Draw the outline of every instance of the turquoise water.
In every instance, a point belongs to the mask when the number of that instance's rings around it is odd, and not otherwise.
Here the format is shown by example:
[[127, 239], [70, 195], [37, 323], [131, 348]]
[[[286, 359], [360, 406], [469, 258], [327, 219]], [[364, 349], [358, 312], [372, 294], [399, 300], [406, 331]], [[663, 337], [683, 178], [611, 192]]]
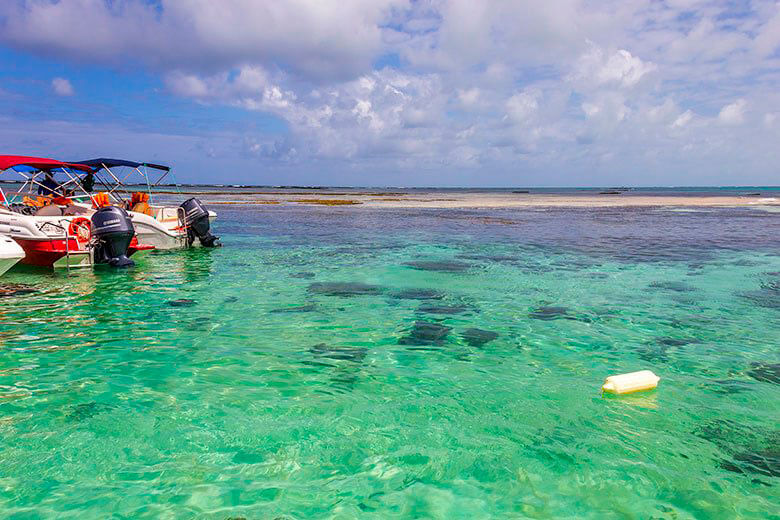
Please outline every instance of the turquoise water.
[[[150, 254], [125, 273], [102, 270], [61, 273], [14, 270], [0, 280], [0, 506], [3, 518], [679, 518], [780, 518], [780, 214], [736, 209], [685, 211], [625, 208], [566, 210], [385, 210], [254, 206], [217, 208], [224, 249]], [[603, 398], [598, 391], [605, 375], [650, 368], [663, 378], [657, 391], [624, 398]]]

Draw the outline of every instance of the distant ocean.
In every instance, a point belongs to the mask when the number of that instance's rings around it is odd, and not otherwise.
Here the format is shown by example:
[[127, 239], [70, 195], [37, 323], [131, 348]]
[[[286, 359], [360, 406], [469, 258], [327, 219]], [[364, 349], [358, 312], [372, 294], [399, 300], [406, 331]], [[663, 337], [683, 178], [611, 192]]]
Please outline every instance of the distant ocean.
[[[392, 192], [427, 193], [431, 192], [452, 193], [498, 193], [527, 192], [531, 194], [592, 195], [604, 192], [618, 192], [623, 195], [662, 196], [716, 196], [742, 194], [760, 194], [772, 197], [780, 194], [780, 186], [691, 186], [669, 187], [636, 187], [614, 186], [588, 187], [504, 187], [500, 188], [490, 187], [419, 187], [385, 186], [343, 187], [337, 186], [291, 186], [269, 185], [179, 183], [177, 183], [160, 185], [154, 188], [159, 191], [179, 191], [183, 193], [200, 192], [237, 193], [266, 192], [271, 191], [283, 193], [293, 191], [330, 192], [334, 191], [350, 193], [373, 192], [371, 193]], [[5, 190], [14, 190], [19, 188], [22, 184], [6, 180], [0, 180], [0, 186]], [[131, 185], [127, 185], [127, 189], [147, 189], [145, 185]], [[100, 185], [96, 185], [95, 191], [100, 191]]]
[[323, 192], [336, 191], [349, 193], [372, 192], [392, 192], [427, 193], [431, 192], [452, 193], [499, 193], [528, 192], [529, 194], [592, 195], [604, 192], [618, 192], [624, 195], [634, 195], [651, 196], [655, 195], [670, 196], [710, 196], [744, 194], [758, 194], [771, 196], [780, 194], [780, 186], [763, 186], [691, 187], [637, 187], [633, 188], [621, 187], [523, 187], [501, 188], [448, 187], [380, 187], [296, 186], [259, 186], [237, 185], [181, 184], [179, 185], [162, 187], [158, 189], [177, 188], [183, 192], [208, 191], [235, 193], [258, 191], [277, 191], [281, 193], [288, 191], [302, 191]]

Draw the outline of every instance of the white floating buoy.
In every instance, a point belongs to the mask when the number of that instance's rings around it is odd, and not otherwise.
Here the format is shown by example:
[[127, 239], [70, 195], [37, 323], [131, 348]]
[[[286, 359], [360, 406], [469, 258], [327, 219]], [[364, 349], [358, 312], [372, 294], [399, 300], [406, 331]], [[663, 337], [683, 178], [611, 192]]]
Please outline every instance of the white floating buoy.
[[651, 370], [643, 370], [635, 372], [607, 377], [602, 387], [603, 392], [615, 394], [626, 394], [654, 389], [657, 387], [660, 377], [656, 376]]

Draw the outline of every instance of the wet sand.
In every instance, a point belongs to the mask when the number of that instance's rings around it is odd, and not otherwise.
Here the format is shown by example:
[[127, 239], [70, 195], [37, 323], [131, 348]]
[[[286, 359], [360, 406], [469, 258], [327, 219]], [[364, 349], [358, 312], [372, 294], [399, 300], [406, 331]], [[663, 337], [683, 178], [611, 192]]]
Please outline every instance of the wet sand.
[[380, 208], [495, 208], [532, 207], [751, 207], [773, 211], [780, 211], [780, 197], [748, 196], [730, 195], [726, 196], [672, 195], [612, 195], [578, 194], [569, 195], [466, 192], [425, 192], [381, 194], [356, 192], [352, 193], [277, 193], [267, 192], [251, 194], [212, 194], [200, 196], [209, 204], [299, 204]]

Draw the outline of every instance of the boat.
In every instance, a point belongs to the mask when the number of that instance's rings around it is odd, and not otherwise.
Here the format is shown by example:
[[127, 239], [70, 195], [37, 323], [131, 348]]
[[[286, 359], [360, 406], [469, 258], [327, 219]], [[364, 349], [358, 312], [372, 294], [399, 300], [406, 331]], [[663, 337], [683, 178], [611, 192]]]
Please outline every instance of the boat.
[[[80, 188], [75, 171], [88, 172], [92, 169], [88, 166], [44, 158], [22, 156], [0, 155], [0, 172], [16, 172], [21, 179], [22, 187], [14, 193], [5, 193], [0, 187], [0, 233], [13, 239], [25, 251], [21, 263], [37, 266], [55, 268], [87, 267], [102, 263], [118, 266], [128, 266], [133, 264], [128, 257], [140, 251], [149, 251], [155, 247], [138, 241], [130, 218], [123, 209], [115, 207], [101, 207], [89, 194], [81, 195], [92, 201], [94, 205], [77, 204], [75, 191]], [[63, 173], [68, 179], [57, 185], [54, 177], [56, 173]]]
[[0, 235], [0, 277], [25, 256], [24, 250], [11, 238], [4, 235]]
[[197, 198], [189, 198], [178, 206], [157, 205], [151, 200], [155, 190], [169, 174], [171, 170], [169, 166], [159, 164], [107, 158], [99, 158], [75, 162], [80, 165], [89, 166], [92, 170], [85, 175], [92, 175], [96, 183], [100, 185], [109, 198], [111, 203], [125, 208], [131, 218], [140, 241], [161, 250], [183, 249], [195, 246], [216, 247], [220, 245], [218, 238], [210, 233], [211, 224], [216, 218], [216, 213], [207, 209]]

